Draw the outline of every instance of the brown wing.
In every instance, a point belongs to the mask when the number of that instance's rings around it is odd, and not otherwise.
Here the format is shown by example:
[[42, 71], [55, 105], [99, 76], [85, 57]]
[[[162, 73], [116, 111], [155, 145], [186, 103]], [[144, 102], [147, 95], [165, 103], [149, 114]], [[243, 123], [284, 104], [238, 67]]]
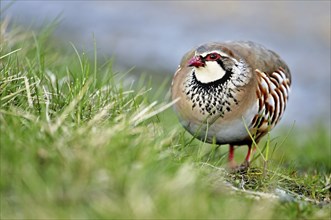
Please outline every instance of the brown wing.
[[286, 63], [282, 60], [278, 54], [273, 51], [268, 49], [261, 45], [253, 42], [247, 41], [238, 41], [236, 42], [230, 42], [222, 44], [223, 46], [232, 50], [234, 55], [236, 55], [240, 57], [244, 57], [246, 61], [251, 67], [254, 72], [257, 69], [264, 72], [270, 77], [274, 72], [279, 70], [281, 67], [287, 79], [291, 82], [291, 74], [289, 69]]
[[280, 120], [285, 110], [289, 95], [290, 89], [290, 81], [287, 77], [284, 70], [281, 66], [280, 68], [272, 73], [267, 75], [266, 73], [259, 70], [258, 69], [255, 71], [257, 75], [257, 81], [258, 85], [257, 87], [256, 94], [258, 101], [258, 114], [256, 114], [251, 123], [251, 126], [255, 132], [256, 136], [256, 140], [260, 138], [275, 126]]

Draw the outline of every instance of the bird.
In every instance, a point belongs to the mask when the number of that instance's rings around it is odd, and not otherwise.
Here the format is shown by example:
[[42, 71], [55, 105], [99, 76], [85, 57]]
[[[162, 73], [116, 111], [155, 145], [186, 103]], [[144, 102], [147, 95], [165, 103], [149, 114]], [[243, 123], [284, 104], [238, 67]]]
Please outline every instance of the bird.
[[[220, 145], [229, 145], [228, 164], [231, 170], [245, 170], [249, 168], [252, 155], [258, 142], [279, 122], [283, 115], [288, 101], [292, 79], [289, 67], [277, 53], [256, 42], [248, 41], [226, 41], [224, 42], [209, 42], [196, 47], [186, 53], [183, 57], [173, 77], [171, 85], [171, 97], [174, 103], [173, 107], [183, 127], [196, 138], [204, 142]], [[235, 148], [248, 145], [248, 150], [245, 158], [241, 165], [237, 165], [234, 159]]]

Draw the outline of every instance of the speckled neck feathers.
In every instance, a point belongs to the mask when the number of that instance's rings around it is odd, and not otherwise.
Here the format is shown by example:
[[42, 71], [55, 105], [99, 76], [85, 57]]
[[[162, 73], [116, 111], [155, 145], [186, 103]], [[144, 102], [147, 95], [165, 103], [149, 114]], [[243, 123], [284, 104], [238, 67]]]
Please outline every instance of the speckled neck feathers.
[[192, 72], [184, 83], [184, 92], [188, 100], [191, 100], [192, 104], [192, 110], [198, 108], [201, 114], [206, 116], [211, 115], [211, 116], [216, 115], [223, 118], [226, 113], [231, 111], [233, 106], [238, 104], [238, 100], [236, 97], [242, 86], [244, 86], [249, 81], [249, 76], [244, 65], [242, 64], [240, 69], [236, 71], [232, 72], [227, 70], [225, 74], [222, 78], [212, 82], [208, 83], [203, 83], [198, 80], [195, 72], [193, 68]]

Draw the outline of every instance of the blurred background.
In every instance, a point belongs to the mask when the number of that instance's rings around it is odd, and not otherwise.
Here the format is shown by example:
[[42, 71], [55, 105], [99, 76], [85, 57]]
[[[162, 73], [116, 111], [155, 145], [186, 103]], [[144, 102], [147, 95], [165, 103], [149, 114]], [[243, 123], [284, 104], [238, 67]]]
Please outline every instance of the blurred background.
[[[243, 40], [250, 40], [258, 42], [275, 51], [285, 60], [291, 69], [293, 82], [289, 103], [281, 124], [293, 125], [306, 127], [322, 122], [330, 131], [330, 1], [161, 1], [16, 1], [1, 14], [1, 19], [8, 17], [17, 24], [34, 28], [39, 28], [60, 16], [61, 21], [55, 32], [55, 37], [65, 42], [72, 42], [79, 48], [83, 48], [89, 51], [93, 50], [93, 36], [95, 37], [99, 55], [115, 58], [115, 67], [119, 70], [135, 67], [135, 71], [144, 71], [148, 74], [157, 75], [165, 74], [170, 77], [175, 71], [184, 53], [197, 45], [210, 41]], [[1, 8], [8, 6], [12, 1], [1, 1]]]

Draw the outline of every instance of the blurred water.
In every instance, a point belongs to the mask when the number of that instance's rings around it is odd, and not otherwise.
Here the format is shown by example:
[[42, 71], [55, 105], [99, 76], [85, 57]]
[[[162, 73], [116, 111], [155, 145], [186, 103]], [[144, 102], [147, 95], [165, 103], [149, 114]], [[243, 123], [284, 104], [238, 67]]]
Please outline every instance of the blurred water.
[[[292, 72], [293, 80], [292, 92], [287, 110], [281, 123], [304, 125], [309, 126], [317, 120], [324, 121], [326, 125], [330, 130], [330, 5], [330, 1], [266, 1], [167, 1], [23, 1], [18, 1], [3, 14], [2, 18], [8, 15], [17, 22], [28, 25], [40, 25], [52, 19], [61, 14], [62, 21], [55, 34], [62, 38], [87, 48], [93, 48], [93, 33], [95, 36], [99, 52], [108, 55], [115, 55], [116, 63], [120, 66], [135, 66], [173, 74], [183, 54], [188, 50], [195, 46], [208, 41], [241, 40], [251, 40], [261, 43], [280, 54], [288, 64]], [[2, 5], [9, 4], [6, 0]]]

